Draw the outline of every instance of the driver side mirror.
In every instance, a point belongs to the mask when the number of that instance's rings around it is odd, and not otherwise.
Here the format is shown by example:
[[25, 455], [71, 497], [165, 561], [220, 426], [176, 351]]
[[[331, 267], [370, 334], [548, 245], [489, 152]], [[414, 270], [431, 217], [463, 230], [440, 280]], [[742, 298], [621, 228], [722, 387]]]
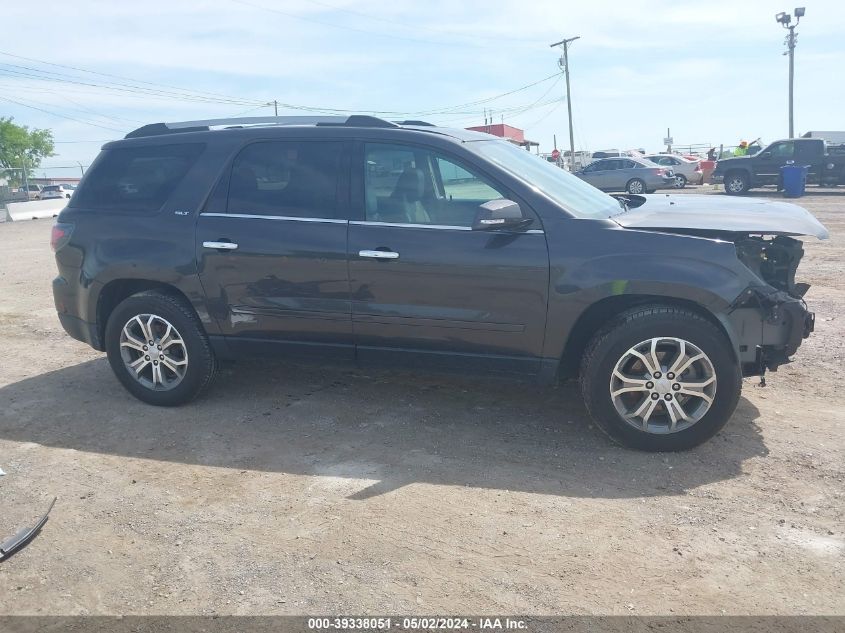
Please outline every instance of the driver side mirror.
[[514, 230], [524, 229], [532, 223], [533, 219], [523, 217], [522, 211], [516, 202], [505, 199], [498, 199], [489, 201], [479, 206], [471, 228], [476, 231], [509, 229]]

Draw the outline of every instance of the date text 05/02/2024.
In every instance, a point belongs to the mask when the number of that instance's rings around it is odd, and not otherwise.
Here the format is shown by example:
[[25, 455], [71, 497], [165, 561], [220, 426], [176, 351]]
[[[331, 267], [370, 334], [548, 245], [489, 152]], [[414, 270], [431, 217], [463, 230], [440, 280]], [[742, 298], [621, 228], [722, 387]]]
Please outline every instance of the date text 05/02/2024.
[[309, 630], [388, 630], [393, 629], [414, 630], [502, 630], [523, 631], [527, 629], [527, 624], [524, 620], [505, 617], [476, 617], [478, 618], [425, 616], [417, 617], [391, 618], [387, 617], [322, 617], [308, 618], [307, 625]]

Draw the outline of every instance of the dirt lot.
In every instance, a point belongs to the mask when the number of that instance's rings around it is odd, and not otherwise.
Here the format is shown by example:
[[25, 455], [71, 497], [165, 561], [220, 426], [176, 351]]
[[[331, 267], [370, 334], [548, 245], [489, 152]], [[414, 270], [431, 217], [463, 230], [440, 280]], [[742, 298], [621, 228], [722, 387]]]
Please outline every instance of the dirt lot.
[[54, 315], [50, 286], [55, 269], [48, 243], [50, 220], [0, 224], [0, 468], [0, 540], [34, 521], [55, 494], [59, 499], [44, 532], [25, 550], [0, 565], [0, 614], [303, 614], [308, 613], [845, 614], [845, 389], [845, 194], [814, 194], [799, 201], [829, 226], [831, 241], [806, 240], [807, 255], [798, 277], [813, 284], [807, 298], [817, 313], [817, 332], [801, 349], [794, 364], [770, 375], [765, 389], [749, 378], [733, 421], [710, 443], [686, 454], [650, 455], [615, 447], [591, 425], [572, 386], [551, 389], [449, 377], [244, 363], [229, 368], [206, 398], [180, 409], [155, 409], [135, 401], [114, 380], [104, 356], [65, 336]]

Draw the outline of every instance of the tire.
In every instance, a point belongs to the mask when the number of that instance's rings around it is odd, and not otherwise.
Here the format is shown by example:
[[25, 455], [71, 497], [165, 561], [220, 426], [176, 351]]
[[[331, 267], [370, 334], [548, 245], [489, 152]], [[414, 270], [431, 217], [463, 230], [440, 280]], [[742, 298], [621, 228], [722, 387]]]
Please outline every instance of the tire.
[[[598, 426], [613, 440], [631, 448], [654, 452], [687, 450], [699, 445], [714, 436], [728, 421], [736, 408], [741, 390], [741, 372], [727, 337], [716, 326], [689, 309], [667, 306], [643, 306], [622, 314], [593, 337], [582, 359], [579, 380], [582, 394], [588, 411]], [[639, 359], [629, 353], [641, 345], [648, 350], [653, 339], [661, 341], [656, 349], [661, 366], [659, 379], [649, 377], [645, 363], [639, 366], [643, 373], [636, 373]], [[659, 350], [676, 346], [680, 350], [679, 341], [683, 341], [689, 358], [703, 352], [706, 358], [693, 362], [686, 371], [681, 360], [682, 376], [676, 377], [669, 373], [676, 357]], [[712, 400], [709, 409], [705, 398], [674, 391], [676, 382], [697, 389]], [[626, 358], [633, 360], [633, 365], [623, 365], [621, 370], [627, 378], [629, 369], [637, 377], [628, 382], [619, 380], [616, 373]], [[614, 397], [610, 393], [638, 380], [646, 382]], [[644, 407], [650, 411], [644, 427], [642, 417], [625, 416]], [[689, 416], [688, 420], [681, 417], [676, 424], [670, 416], [670, 408]], [[697, 376], [699, 367], [711, 367], [713, 380], [708, 382], [706, 372]], [[658, 402], [650, 402], [656, 393]]]
[[682, 189], [686, 187], [687, 183], [687, 179], [684, 175], [680, 174], [679, 174], [677, 175], [676, 176], [676, 188]]
[[642, 194], [646, 192], [646, 186], [644, 181], [638, 178], [634, 178], [629, 181], [626, 185], [626, 189], [627, 193], [631, 194], [636, 195]]
[[[108, 360], [116, 377], [131, 394], [143, 402], [157, 406], [177, 406], [191, 401], [210, 385], [216, 372], [216, 360], [202, 325], [191, 306], [182, 298], [158, 292], [145, 292], [128, 297], [113, 310], [106, 325], [105, 342]], [[144, 334], [151, 331], [157, 348], [153, 350]], [[140, 364], [141, 372], [134, 372], [128, 365], [130, 361]], [[160, 362], [153, 360], [156, 354], [165, 359]], [[153, 368], [158, 367], [160, 384]], [[141, 349], [137, 348], [139, 343], [145, 346]], [[154, 351], [149, 357], [144, 353]], [[163, 350], [157, 343], [163, 343]]]
[[726, 173], [724, 180], [724, 184], [725, 192], [729, 195], [744, 195], [749, 189], [749, 181], [748, 177], [745, 173], [738, 171]]

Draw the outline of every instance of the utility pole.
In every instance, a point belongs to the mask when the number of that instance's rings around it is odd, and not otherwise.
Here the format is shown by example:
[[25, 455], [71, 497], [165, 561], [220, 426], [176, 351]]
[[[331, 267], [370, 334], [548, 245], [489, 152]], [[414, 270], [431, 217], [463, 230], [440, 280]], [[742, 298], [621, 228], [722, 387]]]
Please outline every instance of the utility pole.
[[276, 100], [273, 101], [274, 109], [274, 114], [277, 118], [278, 116], [278, 101]]
[[794, 83], [794, 54], [797, 38], [795, 30], [801, 19], [805, 14], [805, 7], [797, 7], [794, 10], [796, 20], [794, 24], [791, 24], [792, 15], [784, 12], [776, 14], [776, 21], [789, 31], [785, 42], [787, 46], [787, 51], [783, 54], [789, 56], [789, 83], [788, 106], [789, 128], [789, 138], [794, 138]]
[[28, 170], [26, 162], [26, 158], [25, 153], [22, 157], [23, 173], [23, 178], [25, 191], [27, 196], [26, 200], [29, 201], [29, 191], [28, 174]]
[[568, 118], [570, 146], [570, 166], [574, 165], [575, 152], [574, 145], [574, 138], [572, 118], [571, 93], [570, 90], [570, 78], [568, 60], [568, 48], [570, 44], [580, 38], [580, 36], [564, 39], [549, 46], [553, 48], [557, 46], [561, 46], [563, 51], [563, 56], [558, 64], [561, 65], [565, 75]]

